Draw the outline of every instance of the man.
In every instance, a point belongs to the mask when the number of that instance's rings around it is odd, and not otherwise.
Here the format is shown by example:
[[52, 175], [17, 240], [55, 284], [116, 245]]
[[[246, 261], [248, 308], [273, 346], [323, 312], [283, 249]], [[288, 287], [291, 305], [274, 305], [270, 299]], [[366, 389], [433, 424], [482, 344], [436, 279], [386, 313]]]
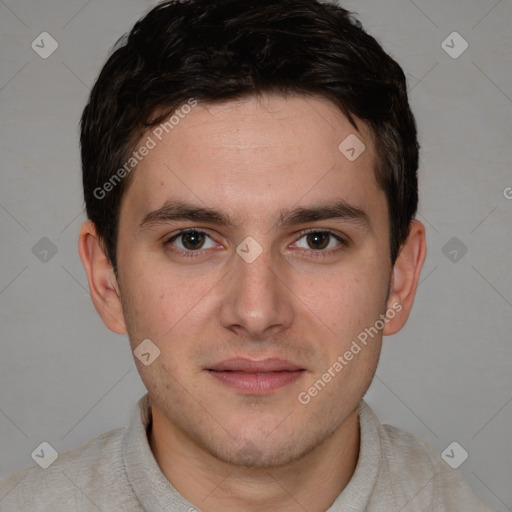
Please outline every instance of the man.
[[80, 231], [79, 249], [96, 309], [109, 329], [129, 336], [137, 366], [148, 393], [136, 405], [129, 428], [109, 432], [61, 455], [48, 469], [30, 468], [6, 479], [1, 486], [2, 510], [11, 511], [296, 511], [486, 511], [459, 474], [446, 465], [434, 448], [402, 430], [382, 425], [363, 399], [377, 367], [383, 335], [392, 335], [403, 327], [411, 310], [426, 251], [425, 228], [416, 219], [418, 147], [414, 117], [409, 108], [403, 71], [345, 9], [313, 0], [192, 0], [160, 4], [138, 23], [107, 60], [82, 116], [81, 135], [84, 192], [88, 219]]

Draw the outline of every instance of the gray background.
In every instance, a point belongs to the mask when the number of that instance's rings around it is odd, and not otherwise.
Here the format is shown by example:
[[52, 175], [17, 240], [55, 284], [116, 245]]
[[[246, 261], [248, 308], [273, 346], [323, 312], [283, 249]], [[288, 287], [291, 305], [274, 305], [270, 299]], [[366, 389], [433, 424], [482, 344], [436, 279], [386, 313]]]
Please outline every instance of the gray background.
[[[510, 339], [512, 312], [512, 198], [512, 144], [512, 4], [510, 0], [430, 0], [345, 1], [341, 4], [357, 12], [365, 27], [403, 67], [408, 77], [411, 103], [417, 119], [421, 146], [419, 219], [427, 226], [428, 253], [412, 315], [403, 331], [386, 339], [378, 372], [366, 399], [383, 421], [404, 428], [431, 442], [440, 452], [455, 440], [470, 453], [460, 468], [479, 498], [499, 510], [512, 510], [512, 350]], [[134, 365], [127, 338], [106, 330], [90, 301], [86, 277], [77, 250], [78, 229], [84, 220], [78, 142], [78, 121], [90, 88], [113, 43], [156, 2], [138, 0], [44, 0], [0, 0], [0, 235], [0, 321], [2, 329], [0, 367], [0, 478], [34, 463], [29, 454], [44, 440], [60, 452], [127, 422], [135, 401], [145, 392]], [[42, 31], [48, 31], [60, 46], [51, 56], [43, 60], [30, 46]], [[441, 44], [455, 30], [469, 43], [469, 47], [457, 60], [447, 55]], [[38, 242], [45, 236], [56, 246], [56, 255], [40, 253], [49, 241]]]

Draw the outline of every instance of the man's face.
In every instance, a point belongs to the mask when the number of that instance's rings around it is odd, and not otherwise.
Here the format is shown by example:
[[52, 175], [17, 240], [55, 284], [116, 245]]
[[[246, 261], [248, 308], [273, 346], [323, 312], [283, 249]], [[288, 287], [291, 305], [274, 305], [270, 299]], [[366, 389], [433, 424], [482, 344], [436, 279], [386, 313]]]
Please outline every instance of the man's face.
[[[137, 361], [142, 379], [152, 397], [154, 412], [165, 418], [169, 426], [223, 461], [268, 467], [287, 463], [306, 453], [331, 434], [354, 410], [371, 382], [380, 354], [381, 332], [367, 343], [322, 389], [305, 404], [297, 399], [346, 353], [362, 331], [373, 326], [385, 311], [390, 272], [386, 195], [378, 187], [374, 175], [375, 151], [366, 127], [362, 122], [358, 133], [337, 108], [326, 100], [301, 97], [266, 96], [263, 101], [253, 98], [211, 106], [197, 105], [159, 142], [139, 164], [122, 202], [117, 253], [124, 318], [133, 350], [146, 338], [159, 348], [160, 354], [148, 367]], [[232, 221], [230, 226], [208, 219], [180, 219], [141, 224], [148, 213], [178, 202], [217, 211]], [[331, 206], [342, 201], [366, 213], [368, 218], [342, 216], [321, 220], [281, 218], [282, 212]], [[338, 149], [341, 142], [353, 133], [366, 145], [366, 150], [352, 162]], [[178, 236], [180, 230], [193, 228], [201, 232]], [[266, 359], [284, 360], [274, 366]]]

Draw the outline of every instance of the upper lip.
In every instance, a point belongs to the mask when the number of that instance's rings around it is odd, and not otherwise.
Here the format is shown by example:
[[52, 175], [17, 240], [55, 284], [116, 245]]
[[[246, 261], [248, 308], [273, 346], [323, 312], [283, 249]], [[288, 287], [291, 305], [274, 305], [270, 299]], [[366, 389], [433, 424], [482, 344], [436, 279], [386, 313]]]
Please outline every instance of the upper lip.
[[243, 358], [230, 358], [222, 361], [207, 369], [209, 370], [218, 371], [235, 371], [251, 373], [262, 373], [284, 371], [292, 371], [303, 370], [303, 368], [294, 364], [289, 361], [276, 358], [269, 358], [261, 360], [255, 360]]

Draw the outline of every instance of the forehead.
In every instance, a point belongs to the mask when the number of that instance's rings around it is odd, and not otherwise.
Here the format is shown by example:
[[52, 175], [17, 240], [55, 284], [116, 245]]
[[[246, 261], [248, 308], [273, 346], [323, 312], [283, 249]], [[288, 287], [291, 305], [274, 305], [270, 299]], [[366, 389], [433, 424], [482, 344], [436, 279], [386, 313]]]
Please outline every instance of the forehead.
[[272, 222], [285, 210], [320, 202], [332, 202], [341, 199], [365, 211], [385, 207], [385, 199], [375, 180], [375, 150], [371, 134], [366, 124], [357, 118], [358, 131], [334, 104], [322, 98], [297, 96], [266, 96], [262, 98], [251, 97], [217, 104], [200, 104], [183, 110], [169, 123], [151, 128], [140, 140], [138, 147], [150, 140], [152, 148], [135, 168], [122, 202], [121, 215], [133, 224], [172, 200], [183, 201], [222, 211], [232, 218], [246, 221], [267, 219]]

